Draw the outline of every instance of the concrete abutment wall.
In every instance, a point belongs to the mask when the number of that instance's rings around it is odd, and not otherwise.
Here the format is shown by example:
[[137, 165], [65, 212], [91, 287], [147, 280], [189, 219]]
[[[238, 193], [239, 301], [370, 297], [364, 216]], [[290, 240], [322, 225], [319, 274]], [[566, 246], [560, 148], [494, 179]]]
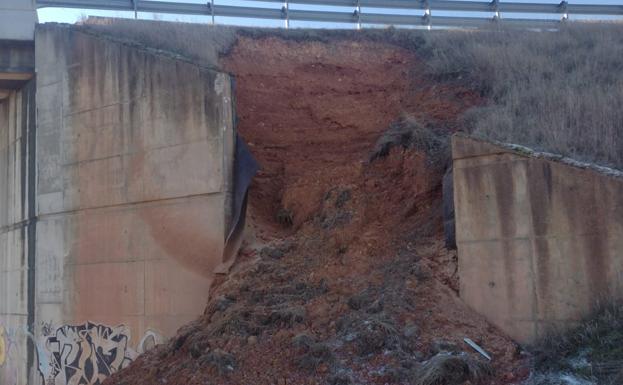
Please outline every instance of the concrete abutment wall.
[[589, 167], [582, 167], [504, 146], [456, 135], [453, 140], [454, 176], [454, 195], [456, 215], [456, 232], [459, 256], [460, 294], [465, 302], [519, 342], [531, 343], [551, 330], [569, 328], [588, 315], [599, 302], [623, 298], [623, 177], [605, 174]]
[[[1, 385], [89, 383], [96, 384], [115, 371], [128, 365], [137, 355], [174, 334], [179, 327], [201, 315], [215, 271], [222, 269], [226, 237], [232, 225], [233, 184], [235, 139], [231, 81], [230, 76], [175, 57], [63, 25], [40, 25], [35, 33], [36, 78], [23, 91], [14, 91], [0, 105], [0, 356], [0, 381]], [[37, 95], [35, 127], [34, 118], [34, 99]]]

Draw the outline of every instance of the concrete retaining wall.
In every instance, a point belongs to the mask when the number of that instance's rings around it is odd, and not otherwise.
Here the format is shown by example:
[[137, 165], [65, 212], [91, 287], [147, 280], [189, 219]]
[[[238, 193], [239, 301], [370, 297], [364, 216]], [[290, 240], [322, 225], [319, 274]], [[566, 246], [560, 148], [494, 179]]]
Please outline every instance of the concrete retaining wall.
[[[215, 271], [222, 267], [225, 240], [231, 226], [235, 138], [231, 82], [229, 76], [159, 52], [62, 25], [39, 25], [35, 36], [37, 127], [22, 124], [28, 111], [22, 107], [21, 92], [13, 92], [0, 106], [0, 334], [0, 381], [1, 385], [99, 383], [109, 374], [129, 364], [137, 355], [174, 334], [179, 327], [201, 315]], [[21, 136], [32, 138], [33, 150], [24, 154]]]
[[453, 143], [456, 232], [459, 256], [460, 294], [466, 303], [521, 343], [531, 343], [552, 328], [566, 328], [572, 326], [589, 313], [600, 300], [623, 297], [623, 178], [604, 174], [593, 169], [580, 167], [506, 147], [455, 135]]

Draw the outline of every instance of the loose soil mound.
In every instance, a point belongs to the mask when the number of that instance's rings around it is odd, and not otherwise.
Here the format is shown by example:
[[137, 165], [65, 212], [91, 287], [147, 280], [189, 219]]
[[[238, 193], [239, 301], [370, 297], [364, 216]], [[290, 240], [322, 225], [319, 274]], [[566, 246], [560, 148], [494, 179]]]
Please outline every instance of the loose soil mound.
[[[449, 134], [458, 128], [457, 119], [463, 111], [481, 100], [460, 85], [438, 85], [423, 77], [418, 58], [403, 49], [369, 41], [295, 42], [272, 38], [241, 37], [228, 56], [221, 63], [236, 76], [238, 129], [263, 167], [250, 191], [250, 235], [231, 273], [216, 280], [204, 317], [185, 327], [169, 343], [141, 356], [134, 364], [105, 382], [109, 385], [176, 384], [377, 384], [394, 383], [461, 384], [471, 379], [472, 383], [510, 384], [520, 380], [522, 368], [516, 344], [467, 308], [457, 297], [458, 283], [455, 252], [444, 249], [440, 208], [442, 172], [420, 149], [394, 145], [381, 156], [371, 156], [384, 131], [404, 113], [437, 132]], [[463, 343], [464, 336], [476, 341], [494, 357], [491, 363], [484, 362]]]

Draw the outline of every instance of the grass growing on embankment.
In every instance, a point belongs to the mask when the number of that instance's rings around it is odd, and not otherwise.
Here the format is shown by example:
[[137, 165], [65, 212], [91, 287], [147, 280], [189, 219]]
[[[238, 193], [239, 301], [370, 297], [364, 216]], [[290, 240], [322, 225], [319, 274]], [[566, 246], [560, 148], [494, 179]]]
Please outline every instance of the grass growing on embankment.
[[623, 381], [623, 304], [610, 304], [597, 312], [572, 330], [562, 333], [553, 333], [534, 347], [534, 362], [535, 374], [529, 385], [551, 384], [557, 378], [563, 378], [560, 383], [565, 385], [564, 377], [573, 378], [581, 384], [612, 385], [620, 385]]

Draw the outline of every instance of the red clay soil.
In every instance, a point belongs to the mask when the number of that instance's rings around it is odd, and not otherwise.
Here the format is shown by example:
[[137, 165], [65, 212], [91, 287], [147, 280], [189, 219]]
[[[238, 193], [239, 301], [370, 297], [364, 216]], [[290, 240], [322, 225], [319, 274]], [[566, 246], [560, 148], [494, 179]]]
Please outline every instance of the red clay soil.
[[424, 73], [417, 56], [400, 48], [373, 42], [334, 41], [330, 43], [285, 41], [278, 38], [254, 39], [242, 36], [222, 65], [236, 76], [238, 128], [262, 167], [250, 191], [250, 226], [248, 238], [230, 274], [217, 280], [204, 315], [198, 321], [181, 329], [172, 341], [141, 356], [136, 362], [104, 383], [110, 385], [177, 384], [356, 384], [417, 383], [420, 364], [440, 351], [464, 351], [476, 360], [480, 359], [462, 340], [471, 337], [491, 354], [494, 374], [486, 384], [513, 384], [521, 381], [525, 368], [514, 343], [463, 304], [457, 296], [456, 252], [444, 249], [441, 218], [441, 171], [420, 151], [396, 146], [384, 157], [369, 161], [377, 139], [405, 112], [424, 123], [446, 128], [449, 134], [458, 128], [458, 116], [480, 99], [461, 86], [435, 84], [419, 74]]

